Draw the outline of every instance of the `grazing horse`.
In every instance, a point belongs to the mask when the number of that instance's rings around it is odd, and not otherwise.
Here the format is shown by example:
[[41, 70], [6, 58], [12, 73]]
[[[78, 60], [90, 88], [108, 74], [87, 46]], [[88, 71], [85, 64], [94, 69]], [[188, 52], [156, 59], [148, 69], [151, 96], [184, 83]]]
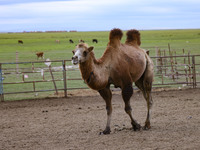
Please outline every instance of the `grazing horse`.
[[98, 43], [98, 40], [97, 39], [93, 39], [92, 42], [94, 43]]
[[22, 40], [18, 40], [18, 44], [23, 44], [23, 41]]
[[39, 59], [39, 57], [44, 58], [44, 52], [37, 52], [36, 55], [37, 55], [37, 59]]
[[69, 40], [70, 43], [74, 43], [72, 39]]
[[89, 87], [93, 89], [98, 91], [106, 103], [107, 117], [107, 122], [105, 130], [100, 133], [107, 134], [111, 133], [110, 126], [112, 110], [112, 102], [111, 104], [112, 94], [110, 88], [111, 83], [116, 87], [121, 88], [121, 92], [125, 105], [125, 112], [130, 116], [132, 126], [135, 131], [141, 129], [141, 125], [133, 118], [132, 113], [132, 109], [130, 103], [130, 99], [133, 93], [132, 83], [135, 82], [136, 86], [142, 91], [143, 95], [146, 100], [147, 104], [147, 117], [143, 129], [150, 129], [150, 115], [152, 103], [153, 103], [151, 95], [152, 86], [153, 78], [153, 63], [149, 56], [147, 55], [146, 51], [140, 48], [140, 35], [139, 31], [135, 30], [130, 30], [126, 33], [127, 37], [125, 44], [121, 43], [121, 39], [124, 33], [119, 29], [113, 29], [110, 33], [109, 38], [109, 42], [105, 51], [102, 57], [98, 59], [95, 58], [93, 51], [94, 47], [89, 47], [87, 44], [83, 43], [78, 44], [73, 52], [72, 63], [75, 64], [79, 64], [79, 68], [81, 72], [83, 80], [86, 82]]

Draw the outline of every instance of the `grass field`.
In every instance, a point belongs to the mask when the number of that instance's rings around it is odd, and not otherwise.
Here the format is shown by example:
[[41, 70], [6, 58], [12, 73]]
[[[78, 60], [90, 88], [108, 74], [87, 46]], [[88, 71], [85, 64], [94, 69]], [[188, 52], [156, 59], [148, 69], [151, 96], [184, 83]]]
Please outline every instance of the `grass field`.
[[[62, 60], [71, 59], [72, 55], [72, 51], [78, 43], [79, 39], [83, 39], [87, 43], [95, 47], [94, 51], [97, 58], [101, 57], [105, 49], [108, 42], [109, 32], [107, 31], [101, 32], [66, 32], [44, 33], [0, 33], [0, 63], [12, 62], [16, 62], [16, 52], [18, 52], [18, 62], [31, 62], [38, 61], [35, 53], [40, 51], [44, 52], [45, 59], [49, 58], [51, 60]], [[155, 56], [155, 47], [159, 47], [162, 49], [168, 49], [168, 42], [170, 45], [172, 50], [176, 50], [176, 54], [182, 55], [183, 48], [187, 54], [190, 51], [191, 54], [200, 54], [200, 29], [194, 29], [192, 30], [157, 30], [141, 31], [141, 40], [142, 44], [141, 47], [150, 50], [150, 56]], [[4, 86], [4, 92], [13, 92], [22, 90], [33, 89], [33, 85], [23, 84], [18, 84], [16, 85], [8, 85]], [[34, 98], [36, 93], [32, 94], [19, 94], [22, 96], [15, 95], [7, 96], [6, 99], [9, 100], [30, 98]], [[22, 75], [18, 76], [12, 74], [7, 76], [3, 82], [22, 82]], [[78, 87], [82, 86], [87, 87], [82, 81], [68, 81], [68, 88]], [[42, 90], [47, 87], [51, 89], [54, 88], [52, 83], [38, 83], [36, 86], [37, 90]], [[25, 79], [26, 81], [31, 80], [41, 80], [41, 75], [40, 71], [33, 76], [29, 73], [29, 79]], [[80, 77], [80, 71], [74, 72], [67, 72], [67, 78]], [[45, 80], [52, 80], [50, 75], [47, 71], [45, 74]], [[62, 71], [59, 73], [54, 73], [55, 78], [61, 78]], [[63, 82], [56, 82], [58, 88], [63, 88]], [[31, 68], [30, 64], [23, 65], [19, 65], [20, 68], [27, 67]], [[51, 94], [49, 93], [45, 94], [41, 93], [39, 94], [42, 98]], [[126, 38], [126, 31], [124, 31], [124, 35], [121, 42], [124, 42]], [[160, 82], [161, 77], [155, 77], [156, 82]], [[92, 43], [92, 39], [98, 39], [98, 43]], [[4, 65], [3, 68], [9, 68], [14, 66]], [[69, 39], [73, 39], [74, 43], [70, 45]], [[44, 64], [38, 64], [38, 68], [44, 67]], [[18, 40], [23, 40], [23, 44], [18, 44]], [[56, 39], [60, 41], [60, 43], [56, 43]], [[66, 65], [72, 65], [69, 61]], [[53, 63], [54, 67], [58, 64]], [[51, 92], [52, 95], [54, 92]], [[57, 65], [60, 66], [61, 64]]]
[[[37, 61], [35, 53], [41, 51], [45, 53], [45, 58], [49, 58], [52, 60], [57, 60], [70, 59], [72, 55], [71, 51], [73, 50], [79, 39], [83, 39], [87, 44], [95, 46], [95, 54], [97, 58], [101, 56], [106, 47], [108, 40], [109, 32], [105, 31], [106, 32], [72, 32], [50, 33], [0, 33], [0, 62], [16, 62], [16, 52], [20, 53], [19, 54], [19, 62], [30, 61]], [[161, 47], [167, 49], [168, 43], [170, 43], [172, 49], [178, 50], [177, 52], [181, 53], [183, 49], [189, 51], [193, 54], [198, 54], [200, 46], [200, 29], [194, 30], [163, 30], [145, 31], [141, 31], [141, 39], [142, 43], [141, 47], [151, 50], [150, 55], [155, 56], [155, 46]], [[98, 43], [92, 43], [92, 38], [98, 39]], [[69, 39], [72, 39], [74, 42], [74, 44], [69, 44]], [[18, 40], [23, 40], [24, 44], [18, 44]], [[126, 37], [124, 30], [124, 35], [122, 41], [123, 43]], [[60, 44], [55, 42], [56, 40], [60, 40]]]

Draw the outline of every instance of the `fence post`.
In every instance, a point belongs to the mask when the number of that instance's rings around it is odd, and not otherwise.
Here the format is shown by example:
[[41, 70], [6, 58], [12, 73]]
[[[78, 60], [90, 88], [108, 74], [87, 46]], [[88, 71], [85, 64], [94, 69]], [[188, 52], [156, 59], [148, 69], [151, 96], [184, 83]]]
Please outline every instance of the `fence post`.
[[18, 56], [18, 52], [16, 52], [16, 72], [18, 73], [19, 68], [18, 59], [19, 61]]
[[64, 94], [66, 98], [67, 96], [67, 85], [66, 74], [65, 61], [65, 60], [62, 61], [63, 69], [63, 75], [64, 89]]
[[192, 65], [193, 79], [193, 88], [196, 88], [196, 74], [195, 61], [195, 56], [192, 56]]
[[56, 84], [54, 78], [51, 67], [51, 65], [49, 65], [49, 69], [52, 79], [56, 93], [57, 96], [58, 94], [58, 92]]
[[3, 83], [2, 70], [1, 63], [0, 66], [0, 94], [1, 102], [5, 101], [4, 100], [3, 87]]
[[156, 65], [157, 67], [156, 66], [157, 73], [162, 73], [162, 62], [161, 51], [157, 46], [156, 48], [156, 56], [157, 56], [156, 61]]

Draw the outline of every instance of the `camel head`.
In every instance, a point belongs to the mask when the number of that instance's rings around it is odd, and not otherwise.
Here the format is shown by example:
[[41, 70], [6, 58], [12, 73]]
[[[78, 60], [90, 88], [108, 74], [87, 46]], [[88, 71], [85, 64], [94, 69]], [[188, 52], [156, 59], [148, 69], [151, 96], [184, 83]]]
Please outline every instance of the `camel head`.
[[72, 51], [73, 55], [72, 59], [72, 63], [75, 65], [79, 63], [79, 64], [83, 63], [88, 60], [89, 56], [89, 53], [95, 48], [93, 47], [87, 47], [89, 46], [85, 43], [81, 43], [77, 45], [75, 49], [75, 50]]

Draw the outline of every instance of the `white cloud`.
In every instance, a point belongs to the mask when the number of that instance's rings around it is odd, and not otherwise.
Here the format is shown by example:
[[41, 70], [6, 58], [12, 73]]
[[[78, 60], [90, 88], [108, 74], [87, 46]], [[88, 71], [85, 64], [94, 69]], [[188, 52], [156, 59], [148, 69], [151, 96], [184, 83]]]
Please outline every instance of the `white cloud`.
[[17, 18], [18, 19], [17, 23], [26, 18], [28, 19], [26, 20], [38, 18], [39, 19], [44, 18], [45, 22], [49, 17], [49, 20], [56, 19], [66, 19], [70, 20], [73, 19], [77, 19], [92, 18], [100, 14], [100, 15], [105, 14], [112, 10], [116, 11], [116, 10], [120, 9], [121, 5], [130, 2], [130, 0], [118, 1], [112, 0], [106, 1], [108, 0], [93, 1], [95, 0], [78, 0], [74, 1], [64, 1], [42, 2], [38, 2], [24, 3], [9, 5], [1, 5], [0, 8], [0, 18], [5, 19], [5, 20], [0, 23], [1, 24], [7, 22], [12, 22], [12, 21], [16, 23]]
[[[144, 0], [83, 0], [53, 1], [43, 0], [43, 2], [32, 2], [28, 0], [22, 0], [26, 2], [24, 3], [19, 0], [11, 5], [10, 3], [4, 4], [4, 3], [8, 2], [7, 0], [0, 0], [0, 25], [0, 30], [9, 30], [8, 26], [16, 25], [17, 24], [26, 25], [30, 24], [30, 26], [34, 25], [39, 28], [42, 24], [43, 28], [45, 25], [53, 28], [68, 27], [73, 27], [81, 30], [92, 29], [109, 28], [113, 26], [121, 26], [125, 28], [137, 24], [140, 26], [142, 25], [146, 28], [150, 28], [155, 25], [149, 21], [156, 22], [156, 26], [159, 26], [160, 22], [160, 28], [162, 28], [164, 20], [161, 19], [165, 18], [165, 26], [166, 27], [169, 21], [173, 21], [174, 17], [181, 19], [185, 21], [185, 16], [193, 16], [193, 22], [195, 22], [195, 19], [199, 19], [200, 11], [199, 7], [200, 1], [198, 0], [192, 0], [188, 1], [184, 0], [150, 0], [152, 1]], [[198, 20], [196, 26], [200, 26]], [[148, 20], [148, 24], [144, 23]], [[3, 1], [3, 6], [1, 3]]]
[[[8, 5], [0, 5], [0, 11], [3, 12], [9, 13], [9, 12], [14, 14], [19, 12], [28, 13], [30, 12], [38, 14], [42, 12], [51, 13], [51, 14], [56, 12], [57, 13], [66, 13], [70, 12], [73, 13], [88, 12], [92, 10], [98, 10], [98, 9], [103, 7], [110, 6], [110, 7], [120, 5], [126, 2], [128, 2], [131, 0], [118, 1], [112, 0], [106, 1], [108, 0], [93, 1], [95, 0], [77, 0], [75, 1], [61, 1], [43, 2], [37, 2], [23, 3]], [[0, 15], [7, 15], [4, 13]]]

